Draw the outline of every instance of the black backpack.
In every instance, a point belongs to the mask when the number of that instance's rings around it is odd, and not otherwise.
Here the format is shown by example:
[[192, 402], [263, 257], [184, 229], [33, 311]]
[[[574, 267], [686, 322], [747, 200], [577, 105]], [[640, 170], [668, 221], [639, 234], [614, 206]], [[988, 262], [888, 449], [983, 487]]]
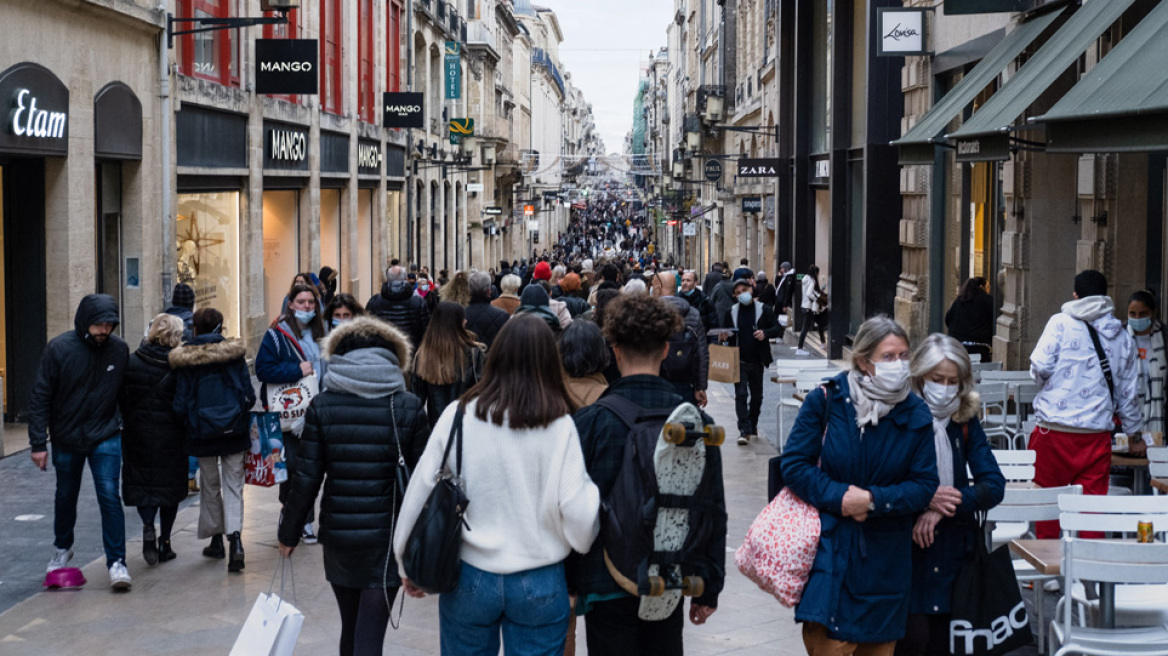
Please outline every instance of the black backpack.
[[[714, 569], [707, 561], [704, 550], [713, 536], [713, 520], [721, 510], [716, 504], [709, 502], [712, 477], [708, 464], [697, 489], [691, 497], [659, 494], [653, 460], [653, 456], [663, 425], [675, 408], [645, 409], [630, 400], [614, 394], [604, 396], [595, 403], [615, 413], [629, 430], [618, 475], [609, 493], [601, 502], [600, 542], [610, 569], [614, 569], [637, 586], [637, 594], [647, 596], [650, 592], [647, 569], [650, 562], [661, 565], [681, 564], [682, 576], [699, 575], [709, 580]], [[667, 507], [689, 509], [689, 533], [681, 551], [676, 553], [658, 553], [653, 550], [657, 509]]]
[[693, 386], [697, 381], [697, 374], [699, 363], [699, 348], [700, 338], [692, 327], [686, 326], [683, 330], [669, 337], [669, 350], [660, 367], [660, 376], [672, 383]]
[[194, 382], [191, 409], [188, 415], [189, 438], [197, 440], [216, 440], [247, 435], [249, 431], [249, 408], [245, 407], [242, 393], [237, 388], [231, 375], [220, 366], [215, 373], [201, 371]]

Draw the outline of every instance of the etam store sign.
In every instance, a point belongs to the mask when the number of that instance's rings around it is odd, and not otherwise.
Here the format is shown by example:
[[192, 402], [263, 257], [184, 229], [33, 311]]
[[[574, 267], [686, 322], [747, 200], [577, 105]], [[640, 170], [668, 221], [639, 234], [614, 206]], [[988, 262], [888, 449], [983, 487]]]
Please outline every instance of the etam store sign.
[[14, 66], [0, 73], [0, 100], [6, 103], [4, 128], [0, 133], [0, 153], [7, 153], [40, 156], [66, 156], [68, 151], [69, 95], [66, 86], [47, 69], [39, 65], [26, 62]]

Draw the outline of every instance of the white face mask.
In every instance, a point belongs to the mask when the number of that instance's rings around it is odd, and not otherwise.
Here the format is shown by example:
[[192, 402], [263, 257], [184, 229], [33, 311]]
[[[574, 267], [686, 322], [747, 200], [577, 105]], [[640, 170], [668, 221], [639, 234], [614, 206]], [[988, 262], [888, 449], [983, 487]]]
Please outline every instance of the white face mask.
[[930, 381], [925, 381], [922, 392], [925, 401], [934, 409], [947, 409], [953, 402], [956, 398], [959, 390], [959, 385], [946, 385]]
[[875, 376], [872, 377], [879, 382], [881, 387], [888, 390], [892, 390], [899, 389], [906, 385], [910, 374], [909, 363], [898, 360], [894, 362], [878, 362], [874, 363], [875, 369]]

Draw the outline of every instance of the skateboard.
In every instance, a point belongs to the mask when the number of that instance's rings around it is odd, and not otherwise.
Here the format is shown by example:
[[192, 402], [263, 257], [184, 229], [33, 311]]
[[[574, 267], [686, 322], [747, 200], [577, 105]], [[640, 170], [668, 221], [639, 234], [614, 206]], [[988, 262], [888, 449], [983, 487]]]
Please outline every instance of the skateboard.
[[[663, 425], [652, 457], [659, 493], [665, 495], [693, 496], [701, 483], [706, 463], [706, 446], [721, 446], [726, 436], [721, 426], [705, 426], [699, 410], [694, 405], [686, 403], [676, 408]], [[680, 564], [659, 565], [651, 557], [647, 569], [647, 587], [643, 588], [617, 570], [605, 554], [610, 572], [625, 591], [640, 596], [639, 619], [651, 621], [665, 620], [673, 613], [683, 596], [701, 596], [704, 592], [704, 581], [701, 577], [684, 575]], [[654, 552], [677, 552], [682, 549], [689, 534], [689, 510], [682, 508], [659, 508], [657, 512], [653, 534]]]

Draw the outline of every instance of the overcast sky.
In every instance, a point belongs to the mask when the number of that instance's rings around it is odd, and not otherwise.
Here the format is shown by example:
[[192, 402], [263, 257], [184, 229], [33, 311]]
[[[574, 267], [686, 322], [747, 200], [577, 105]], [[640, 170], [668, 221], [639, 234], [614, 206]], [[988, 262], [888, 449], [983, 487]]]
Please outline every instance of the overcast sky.
[[650, 53], [668, 45], [666, 29], [671, 20], [673, 2], [668, 0], [535, 0], [533, 4], [555, 10], [564, 35], [560, 57], [565, 69], [571, 73], [573, 84], [582, 90], [588, 102], [592, 104], [596, 125], [609, 153], [622, 153], [624, 136], [631, 128], [634, 100], [642, 66], [648, 59]]

